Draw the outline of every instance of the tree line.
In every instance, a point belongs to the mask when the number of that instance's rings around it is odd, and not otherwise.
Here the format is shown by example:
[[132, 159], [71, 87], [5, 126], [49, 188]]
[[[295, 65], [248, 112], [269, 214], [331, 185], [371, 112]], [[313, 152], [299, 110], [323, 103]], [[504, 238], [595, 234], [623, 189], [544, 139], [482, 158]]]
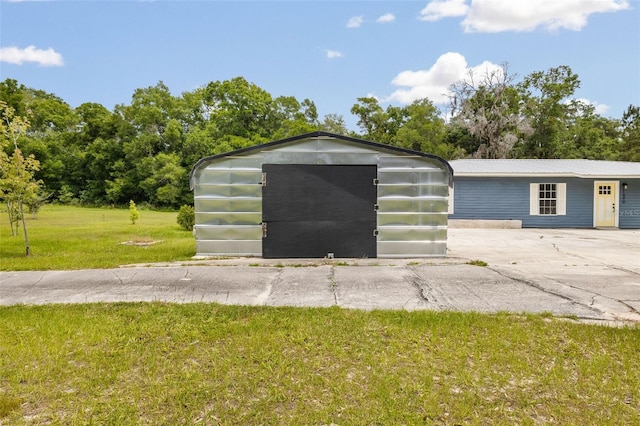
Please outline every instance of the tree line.
[[592, 105], [570, 99], [581, 84], [577, 76], [567, 65], [533, 73], [516, 82], [505, 64], [498, 70], [480, 75], [473, 75], [451, 86], [450, 102], [443, 112], [427, 99], [418, 100], [407, 106], [382, 106], [375, 97], [359, 97], [350, 112], [357, 118], [358, 131], [349, 130], [342, 115], [329, 114], [320, 119], [314, 102], [308, 99], [299, 100], [292, 96], [274, 96], [242, 77], [213, 82], [175, 97], [164, 83], [135, 90], [128, 105], [121, 104], [110, 110], [98, 103], [88, 102], [74, 108], [54, 94], [25, 86], [10, 78], [0, 83], [0, 107], [2, 118], [0, 138], [0, 196], [7, 204], [16, 191], [14, 182], [27, 179], [32, 186], [22, 188], [21, 202], [37, 205], [45, 199], [67, 204], [100, 205], [127, 205], [130, 200], [160, 208], [174, 208], [194, 202], [187, 179], [192, 166], [203, 157], [320, 130], [435, 154], [449, 160], [460, 158], [578, 158], [627, 161], [640, 161], [640, 107], [630, 105], [620, 119], [598, 115]]

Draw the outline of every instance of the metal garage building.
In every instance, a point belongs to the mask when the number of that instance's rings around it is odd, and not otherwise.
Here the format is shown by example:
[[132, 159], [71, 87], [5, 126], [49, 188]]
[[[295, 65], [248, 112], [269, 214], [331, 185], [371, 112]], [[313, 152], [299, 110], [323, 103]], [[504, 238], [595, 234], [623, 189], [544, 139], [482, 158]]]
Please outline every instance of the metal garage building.
[[379, 257], [438, 257], [446, 255], [448, 196], [454, 173], [447, 162], [437, 156], [324, 132], [314, 132], [249, 148], [204, 158], [197, 162], [190, 174], [190, 185], [194, 192], [196, 219], [194, 230], [197, 256], [261, 256], [267, 258], [307, 258], [340, 257], [344, 258]]

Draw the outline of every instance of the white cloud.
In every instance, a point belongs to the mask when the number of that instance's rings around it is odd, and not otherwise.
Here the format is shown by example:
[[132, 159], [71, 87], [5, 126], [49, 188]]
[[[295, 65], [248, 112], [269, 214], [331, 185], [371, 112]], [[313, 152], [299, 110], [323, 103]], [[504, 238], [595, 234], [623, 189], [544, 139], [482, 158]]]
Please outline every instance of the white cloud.
[[376, 22], [379, 23], [387, 23], [392, 22], [395, 20], [395, 16], [391, 13], [387, 13], [377, 18]]
[[330, 59], [340, 58], [344, 56], [342, 52], [334, 50], [326, 49], [325, 48], [326, 56], [329, 60]]
[[606, 116], [610, 109], [610, 106], [605, 104], [601, 104], [596, 102], [596, 103], [593, 104], [595, 108], [595, 113], [602, 116]]
[[364, 21], [364, 17], [361, 15], [359, 16], [355, 16], [349, 19], [347, 23], [347, 28], [358, 28], [362, 25]]
[[464, 17], [462, 24], [465, 32], [474, 32], [495, 33], [507, 31], [532, 31], [539, 28], [550, 30], [565, 29], [577, 31], [586, 27], [589, 15], [596, 13], [615, 12], [631, 8], [628, 0], [499, 0], [469, 0], [440, 0], [433, 0], [420, 13], [419, 19], [427, 21], [435, 21], [448, 17]]
[[449, 85], [468, 77], [470, 72], [478, 76], [483, 76], [494, 71], [501, 70], [501, 66], [485, 61], [476, 67], [469, 67], [464, 56], [456, 52], [447, 52], [439, 57], [429, 70], [401, 71], [392, 81], [393, 85], [402, 87], [391, 94], [384, 100], [404, 104], [409, 104], [416, 100], [427, 98], [436, 104], [445, 104], [449, 98]]
[[420, 13], [419, 19], [426, 21], [436, 21], [448, 17], [457, 17], [466, 15], [469, 7], [466, 3], [466, 0], [434, 0], [429, 3]]
[[556, 30], [562, 28], [577, 31], [585, 27], [587, 23], [588, 16], [594, 13], [614, 12], [630, 8], [627, 0], [561, 0], [512, 1], [506, 0], [473, 0], [468, 14], [462, 23], [466, 32], [488, 32], [492, 33], [506, 31], [531, 31], [540, 27], [550, 30]]
[[[590, 105], [594, 107], [594, 112], [599, 115], [604, 117], [609, 110], [610, 106], [605, 104], [601, 104], [597, 102], [591, 101], [587, 99], [583, 98], [577, 98], [572, 101], [575, 101], [581, 103], [585, 105]], [[571, 99], [564, 102], [567, 104], [571, 103]]]
[[34, 62], [41, 66], [64, 66], [63, 56], [51, 48], [45, 50], [36, 48], [36, 47], [32, 45], [22, 49], [15, 47], [4, 47], [0, 48], [0, 62], [5, 62], [20, 65], [26, 62]]

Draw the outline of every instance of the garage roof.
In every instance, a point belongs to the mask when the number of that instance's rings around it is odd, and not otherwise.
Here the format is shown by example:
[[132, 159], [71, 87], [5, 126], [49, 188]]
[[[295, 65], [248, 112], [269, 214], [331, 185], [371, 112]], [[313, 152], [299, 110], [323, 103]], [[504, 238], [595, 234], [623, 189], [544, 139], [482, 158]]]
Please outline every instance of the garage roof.
[[640, 162], [605, 161], [578, 159], [464, 159], [451, 161], [450, 162], [456, 176], [513, 177], [536, 176], [536, 177], [555, 176], [590, 178], [640, 178]]
[[197, 170], [214, 160], [226, 157], [249, 154], [259, 151], [276, 148], [282, 145], [293, 144], [311, 139], [328, 139], [339, 140], [358, 145], [369, 147], [377, 150], [406, 155], [428, 158], [433, 159], [441, 163], [449, 172], [450, 180], [453, 175], [453, 170], [449, 162], [438, 156], [431, 154], [390, 145], [378, 143], [337, 134], [321, 131], [317, 131], [288, 138], [220, 154], [205, 157], [199, 160], [193, 167], [190, 174], [190, 179], [191, 189], [193, 189], [194, 179], [194, 175]]

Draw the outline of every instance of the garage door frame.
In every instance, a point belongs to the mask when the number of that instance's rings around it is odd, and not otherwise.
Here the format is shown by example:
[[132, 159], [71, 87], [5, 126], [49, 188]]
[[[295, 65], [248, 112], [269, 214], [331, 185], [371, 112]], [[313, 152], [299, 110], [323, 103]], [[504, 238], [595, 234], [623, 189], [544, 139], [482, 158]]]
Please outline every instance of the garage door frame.
[[377, 257], [376, 209], [377, 195], [377, 165], [263, 164], [263, 191], [262, 195], [263, 211], [263, 224], [262, 253], [264, 258], [320, 258], [325, 257], [348, 258]]

